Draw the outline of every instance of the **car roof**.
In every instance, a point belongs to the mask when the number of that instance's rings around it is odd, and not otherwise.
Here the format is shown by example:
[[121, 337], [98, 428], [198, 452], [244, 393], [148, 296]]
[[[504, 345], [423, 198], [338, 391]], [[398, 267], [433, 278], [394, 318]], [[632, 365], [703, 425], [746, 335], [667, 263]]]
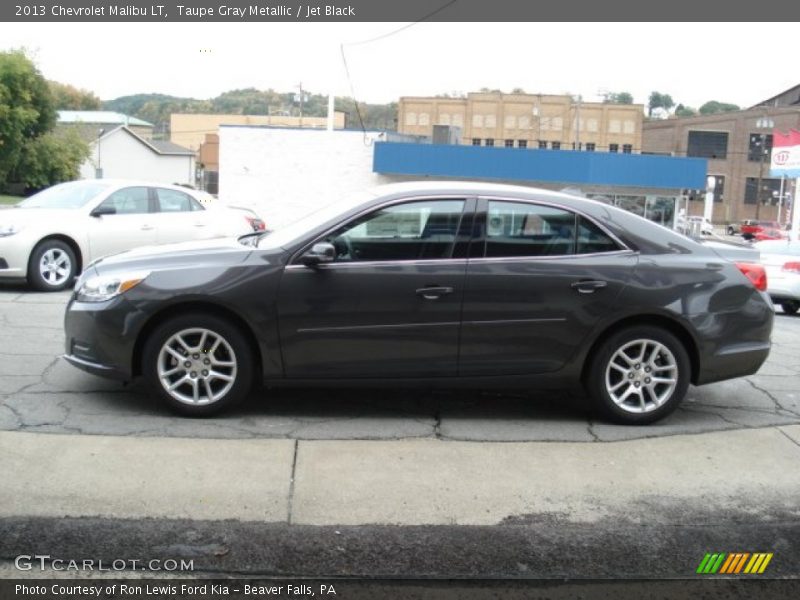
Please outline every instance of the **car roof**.
[[77, 184], [86, 183], [102, 183], [111, 187], [141, 186], [152, 187], [159, 187], [194, 193], [199, 192], [197, 190], [179, 185], [165, 183], [147, 180], [123, 179], [111, 178], [102, 178], [100, 179], [89, 179], [75, 180], [67, 183]]
[[453, 181], [420, 180], [385, 184], [373, 187], [370, 191], [378, 196], [413, 193], [426, 194], [457, 193], [464, 194], [468, 193], [478, 195], [506, 194], [535, 196], [542, 199], [550, 198], [554, 199], [577, 198], [584, 200], [592, 200], [580, 196], [529, 186], [493, 183], [478, 181]]

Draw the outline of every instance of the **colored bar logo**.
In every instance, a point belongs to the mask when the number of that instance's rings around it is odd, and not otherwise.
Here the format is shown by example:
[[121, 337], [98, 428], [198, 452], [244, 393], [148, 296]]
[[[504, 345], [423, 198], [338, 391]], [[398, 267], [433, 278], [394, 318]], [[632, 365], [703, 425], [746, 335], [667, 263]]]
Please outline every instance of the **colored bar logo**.
[[766, 569], [773, 556], [773, 553], [745, 553], [706, 553], [696, 570], [696, 574], [762, 574]]

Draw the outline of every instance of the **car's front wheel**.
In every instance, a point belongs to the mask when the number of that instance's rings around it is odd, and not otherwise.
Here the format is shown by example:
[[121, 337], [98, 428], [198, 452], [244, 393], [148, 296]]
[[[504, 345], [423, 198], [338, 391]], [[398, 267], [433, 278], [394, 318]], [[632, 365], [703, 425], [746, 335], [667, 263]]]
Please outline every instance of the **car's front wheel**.
[[598, 347], [590, 365], [586, 381], [586, 387], [596, 406], [604, 415], [617, 422], [627, 424], [647, 424], [663, 418], [675, 410], [683, 399], [688, 388], [690, 376], [690, 361], [686, 350], [680, 340], [663, 328], [646, 326], [636, 326], [623, 329], [613, 334]]
[[174, 411], [186, 416], [199, 417], [210, 416], [230, 407], [243, 399], [252, 387], [254, 369], [253, 354], [243, 333], [234, 325], [227, 320], [203, 313], [191, 313], [170, 319], [159, 326], [151, 333], [144, 347], [142, 359], [143, 374], [149, 385], [166, 403]]
[[42, 241], [36, 246], [31, 254], [28, 267], [28, 281], [33, 288], [46, 292], [63, 290], [70, 286], [77, 274], [77, 260], [74, 252], [68, 244], [60, 240], [52, 239]]
[[727, 229], [727, 234], [731, 236], [735, 235], [736, 233], [736, 231], [734, 227], [732, 226], [728, 226]]

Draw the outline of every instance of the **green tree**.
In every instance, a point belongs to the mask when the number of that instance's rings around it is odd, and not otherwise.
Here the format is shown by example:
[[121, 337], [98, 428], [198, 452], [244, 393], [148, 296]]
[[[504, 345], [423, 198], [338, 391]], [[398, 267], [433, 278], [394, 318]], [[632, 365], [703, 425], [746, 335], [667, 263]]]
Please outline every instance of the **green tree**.
[[53, 81], [49, 81], [48, 83], [53, 100], [53, 105], [56, 110], [99, 110], [101, 106], [101, 101], [93, 92], [77, 88], [71, 85]]
[[628, 105], [633, 104], [633, 97], [630, 93], [626, 92], [609, 92], [604, 95], [603, 102], [613, 104], [624, 104]]
[[20, 49], [9, 52], [0, 52], [0, 184], [4, 184], [21, 159], [25, 145], [53, 128], [56, 120], [56, 112], [53, 106], [51, 93], [47, 82], [31, 60]]
[[14, 181], [24, 184], [26, 188], [38, 189], [62, 182], [78, 179], [80, 166], [89, 156], [90, 152], [89, 146], [81, 137], [77, 130], [73, 128], [61, 128], [49, 132], [32, 139], [24, 145], [20, 159], [15, 168]]
[[669, 94], [664, 94], [653, 90], [650, 95], [648, 103], [648, 116], [652, 117], [653, 111], [659, 108], [669, 111], [674, 106], [674, 102], [672, 98]]
[[699, 108], [699, 113], [703, 115], [708, 115], [712, 114], [736, 111], [740, 110], [740, 106], [733, 104], [714, 101], [708, 101]]
[[697, 111], [694, 108], [686, 106], [682, 104], [678, 104], [676, 108], [674, 114], [678, 117], [689, 117], [697, 115]]

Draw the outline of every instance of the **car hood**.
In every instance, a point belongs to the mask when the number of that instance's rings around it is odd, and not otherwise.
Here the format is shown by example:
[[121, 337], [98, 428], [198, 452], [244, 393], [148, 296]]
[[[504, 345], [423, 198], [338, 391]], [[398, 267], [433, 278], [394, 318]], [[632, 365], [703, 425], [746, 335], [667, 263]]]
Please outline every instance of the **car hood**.
[[149, 246], [142, 247], [98, 259], [92, 265], [100, 274], [110, 270], [131, 269], [144, 270], [182, 268], [202, 266], [228, 266], [238, 264], [245, 260], [254, 249], [243, 245], [235, 238], [220, 238], [218, 239]]
[[0, 225], [5, 226], [11, 225], [20, 226], [25, 226], [31, 223], [61, 223], [65, 220], [74, 218], [83, 214], [75, 209], [56, 209], [34, 208], [22, 208], [12, 207], [0, 211]]

